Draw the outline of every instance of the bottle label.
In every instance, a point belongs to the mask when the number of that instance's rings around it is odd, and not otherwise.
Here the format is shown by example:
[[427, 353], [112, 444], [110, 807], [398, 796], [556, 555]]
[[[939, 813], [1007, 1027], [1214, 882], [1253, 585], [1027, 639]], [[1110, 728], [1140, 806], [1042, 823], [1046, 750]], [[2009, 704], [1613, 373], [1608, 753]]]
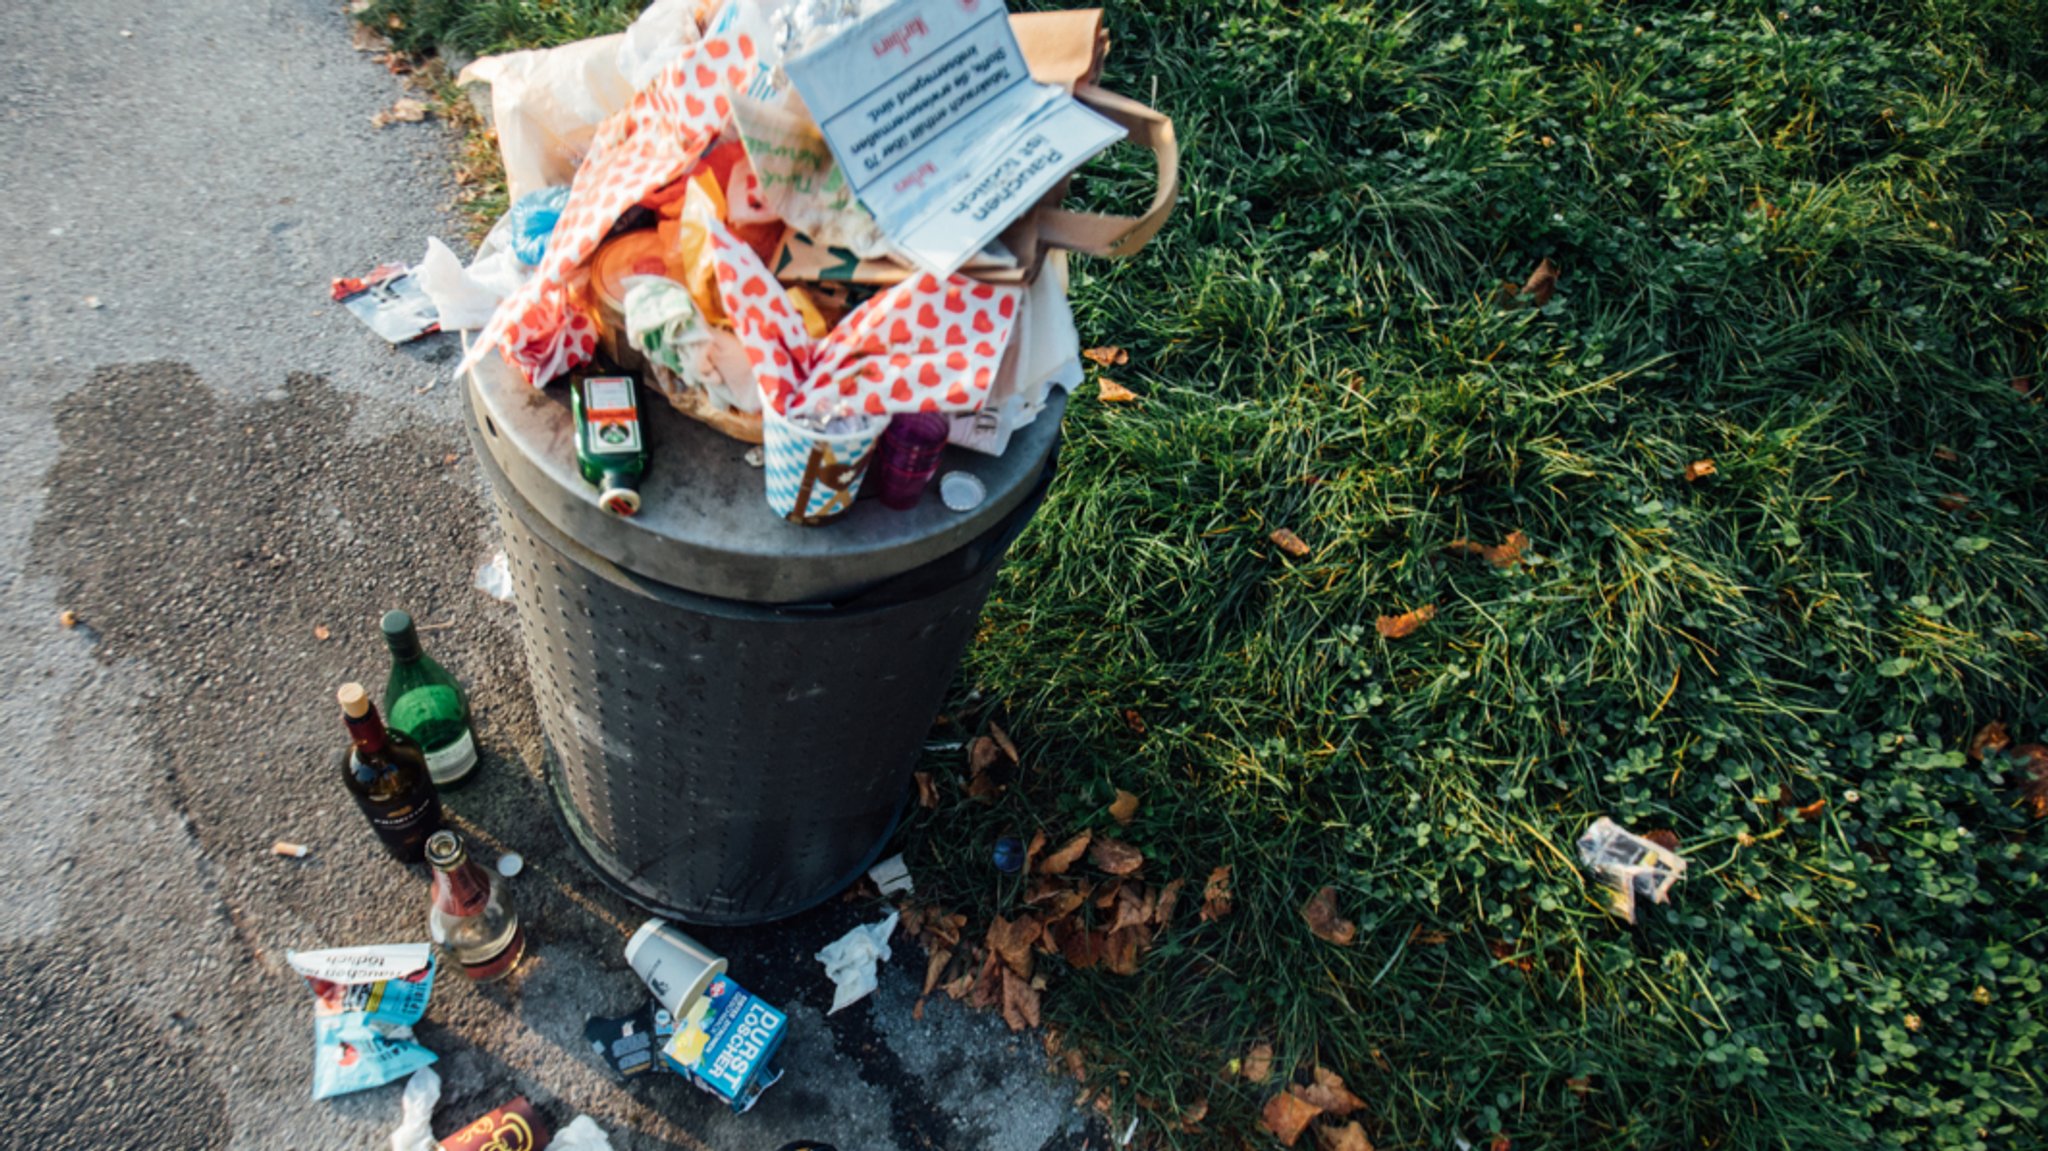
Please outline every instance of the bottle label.
[[459, 738], [437, 750], [426, 750], [425, 757], [430, 775], [436, 783], [446, 783], [467, 773], [477, 762], [478, 754], [472, 732], [465, 726]]
[[585, 417], [589, 428], [588, 452], [593, 455], [637, 455], [642, 447], [632, 380], [628, 377], [589, 377], [584, 380]]

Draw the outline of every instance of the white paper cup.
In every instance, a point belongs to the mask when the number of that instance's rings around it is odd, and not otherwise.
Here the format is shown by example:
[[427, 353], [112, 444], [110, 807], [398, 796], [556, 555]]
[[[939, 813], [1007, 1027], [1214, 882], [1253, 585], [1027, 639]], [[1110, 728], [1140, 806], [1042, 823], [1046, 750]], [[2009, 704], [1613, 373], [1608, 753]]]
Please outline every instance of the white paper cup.
[[625, 956], [629, 964], [648, 986], [660, 1004], [673, 1018], [682, 1019], [687, 1010], [727, 968], [727, 961], [667, 921], [655, 918], [647, 921], [637, 930], [626, 945]]

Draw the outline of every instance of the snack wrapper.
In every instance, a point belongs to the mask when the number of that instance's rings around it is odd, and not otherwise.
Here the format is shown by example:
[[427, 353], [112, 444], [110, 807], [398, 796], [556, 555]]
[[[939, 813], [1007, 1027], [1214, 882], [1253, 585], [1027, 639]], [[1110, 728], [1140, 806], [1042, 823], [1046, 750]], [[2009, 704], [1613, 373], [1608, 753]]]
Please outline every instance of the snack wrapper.
[[315, 1002], [315, 1036], [313, 1098], [319, 1099], [375, 1087], [403, 1077], [438, 1060], [436, 1054], [413, 1041], [410, 1028], [425, 1015], [437, 963], [428, 943], [286, 953], [287, 962], [306, 980]]
[[689, 45], [622, 109], [600, 126], [590, 151], [577, 172], [566, 204], [535, 274], [501, 304], [459, 368], [466, 372], [491, 351], [498, 351], [536, 387], [591, 359], [599, 337], [595, 320], [574, 306], [570, 285], [622, 214], [649, 194], [670, 185], [690, 170], [716, 139], [732, 110], [724, 88], [741, 89], [752, 79], [756, 48], [749, 34], [726, 31]]
[[1015, 326], [1023, 290], [1018, 286], [986, 284], [960, 276], [916, 275], [878, 294], [851, 312], [821, 340], [812, 339], [800, 310], [755, 252], [713, 221], [709, 230], [724, 308], [745, 348], [765, 405], [786, 417], [843, 398], [870, 415], [923, 411], [976, 412], [987, 395]]

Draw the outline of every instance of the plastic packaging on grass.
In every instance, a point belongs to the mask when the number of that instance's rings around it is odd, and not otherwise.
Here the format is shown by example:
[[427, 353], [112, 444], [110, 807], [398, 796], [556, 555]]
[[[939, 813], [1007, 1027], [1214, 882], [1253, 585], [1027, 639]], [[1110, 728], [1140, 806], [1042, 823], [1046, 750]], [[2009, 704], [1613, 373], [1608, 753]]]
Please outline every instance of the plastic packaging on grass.
[[1688, 862], [1678, 855], [1629, 831], [1604, 816], [1593, 823], [1578, 841], [1580, 860], [1611, 889], [1611, 911], [1631, 924], [1638, 922], [1637, 900], [1665, 904], [1670, 887], [1684, 874]]

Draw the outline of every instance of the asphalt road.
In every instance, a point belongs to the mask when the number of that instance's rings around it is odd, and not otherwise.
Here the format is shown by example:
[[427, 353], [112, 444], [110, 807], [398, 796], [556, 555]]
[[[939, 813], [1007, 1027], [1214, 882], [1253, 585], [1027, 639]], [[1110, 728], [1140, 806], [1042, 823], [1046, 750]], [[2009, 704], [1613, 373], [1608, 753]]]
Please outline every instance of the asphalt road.
[[[487, 851], [518, 850], [529, 862], [514, 891], [531, 924], [534, 955], [509, 983], [482, 990], [444, 977], [419, 1036], [443, 1057], [439, 1134], [521, 1093], [558, 1125], [586, 1111], [612, 1132], [615, 1148], [769, 1149], [806, 1135], [855, 1151], [932, 1147], [1028, 1151], [1082, 1143], [1067, 1088], [1042, 1076], [1035, 1043], [941, 1001], [917, 1024], [909, 1015], [922, 955], [906, 944], [873, 1001], [826, 1020], [830, 991], [810, 953], [876, 909], [846, 902], [768, 929], [704, 933], [744, 982], [791, 1013], [785, 1079], [742, 1119], [676, 1080], [618, 1085], [581, 1044], [586, 1017], [630, 1012], [645, 994], [619, 953], [637, 914], [585, 876], [558, 836], [539, 786], [542, 750], [508, 609], [471, 588], [471, 571], [494, 547], [480, 480], [458, 425], [452, 336], [391, 350], [326, 298], [329, 278], [420, 255], [429, 235], [453, 236], [445, 132], [433, 123], [373, 129], [370, 117], [404, 93], [385, 69], [353, 50], [338, 5], [309, 0], [73, 1], [0, 7], [0, 629], [0, 1079], [8, 1146], [382, 1148], [399, 1113], [396, 1085], [324, 1103], [309, 1099], [310, 1023], [307, 993], [282, 961], [287, 949], [423, 939], [426, 880], [381, 855], [333, 775], [336, 685], [384, 675], [375, 617], [395, 605], [428, 623], [427, 644], [471, 684], [486, 759], [478, 782], [449, 796], [454, 817]], [[312, 845], [305, 861], [270, 855], [278, 837]]]

